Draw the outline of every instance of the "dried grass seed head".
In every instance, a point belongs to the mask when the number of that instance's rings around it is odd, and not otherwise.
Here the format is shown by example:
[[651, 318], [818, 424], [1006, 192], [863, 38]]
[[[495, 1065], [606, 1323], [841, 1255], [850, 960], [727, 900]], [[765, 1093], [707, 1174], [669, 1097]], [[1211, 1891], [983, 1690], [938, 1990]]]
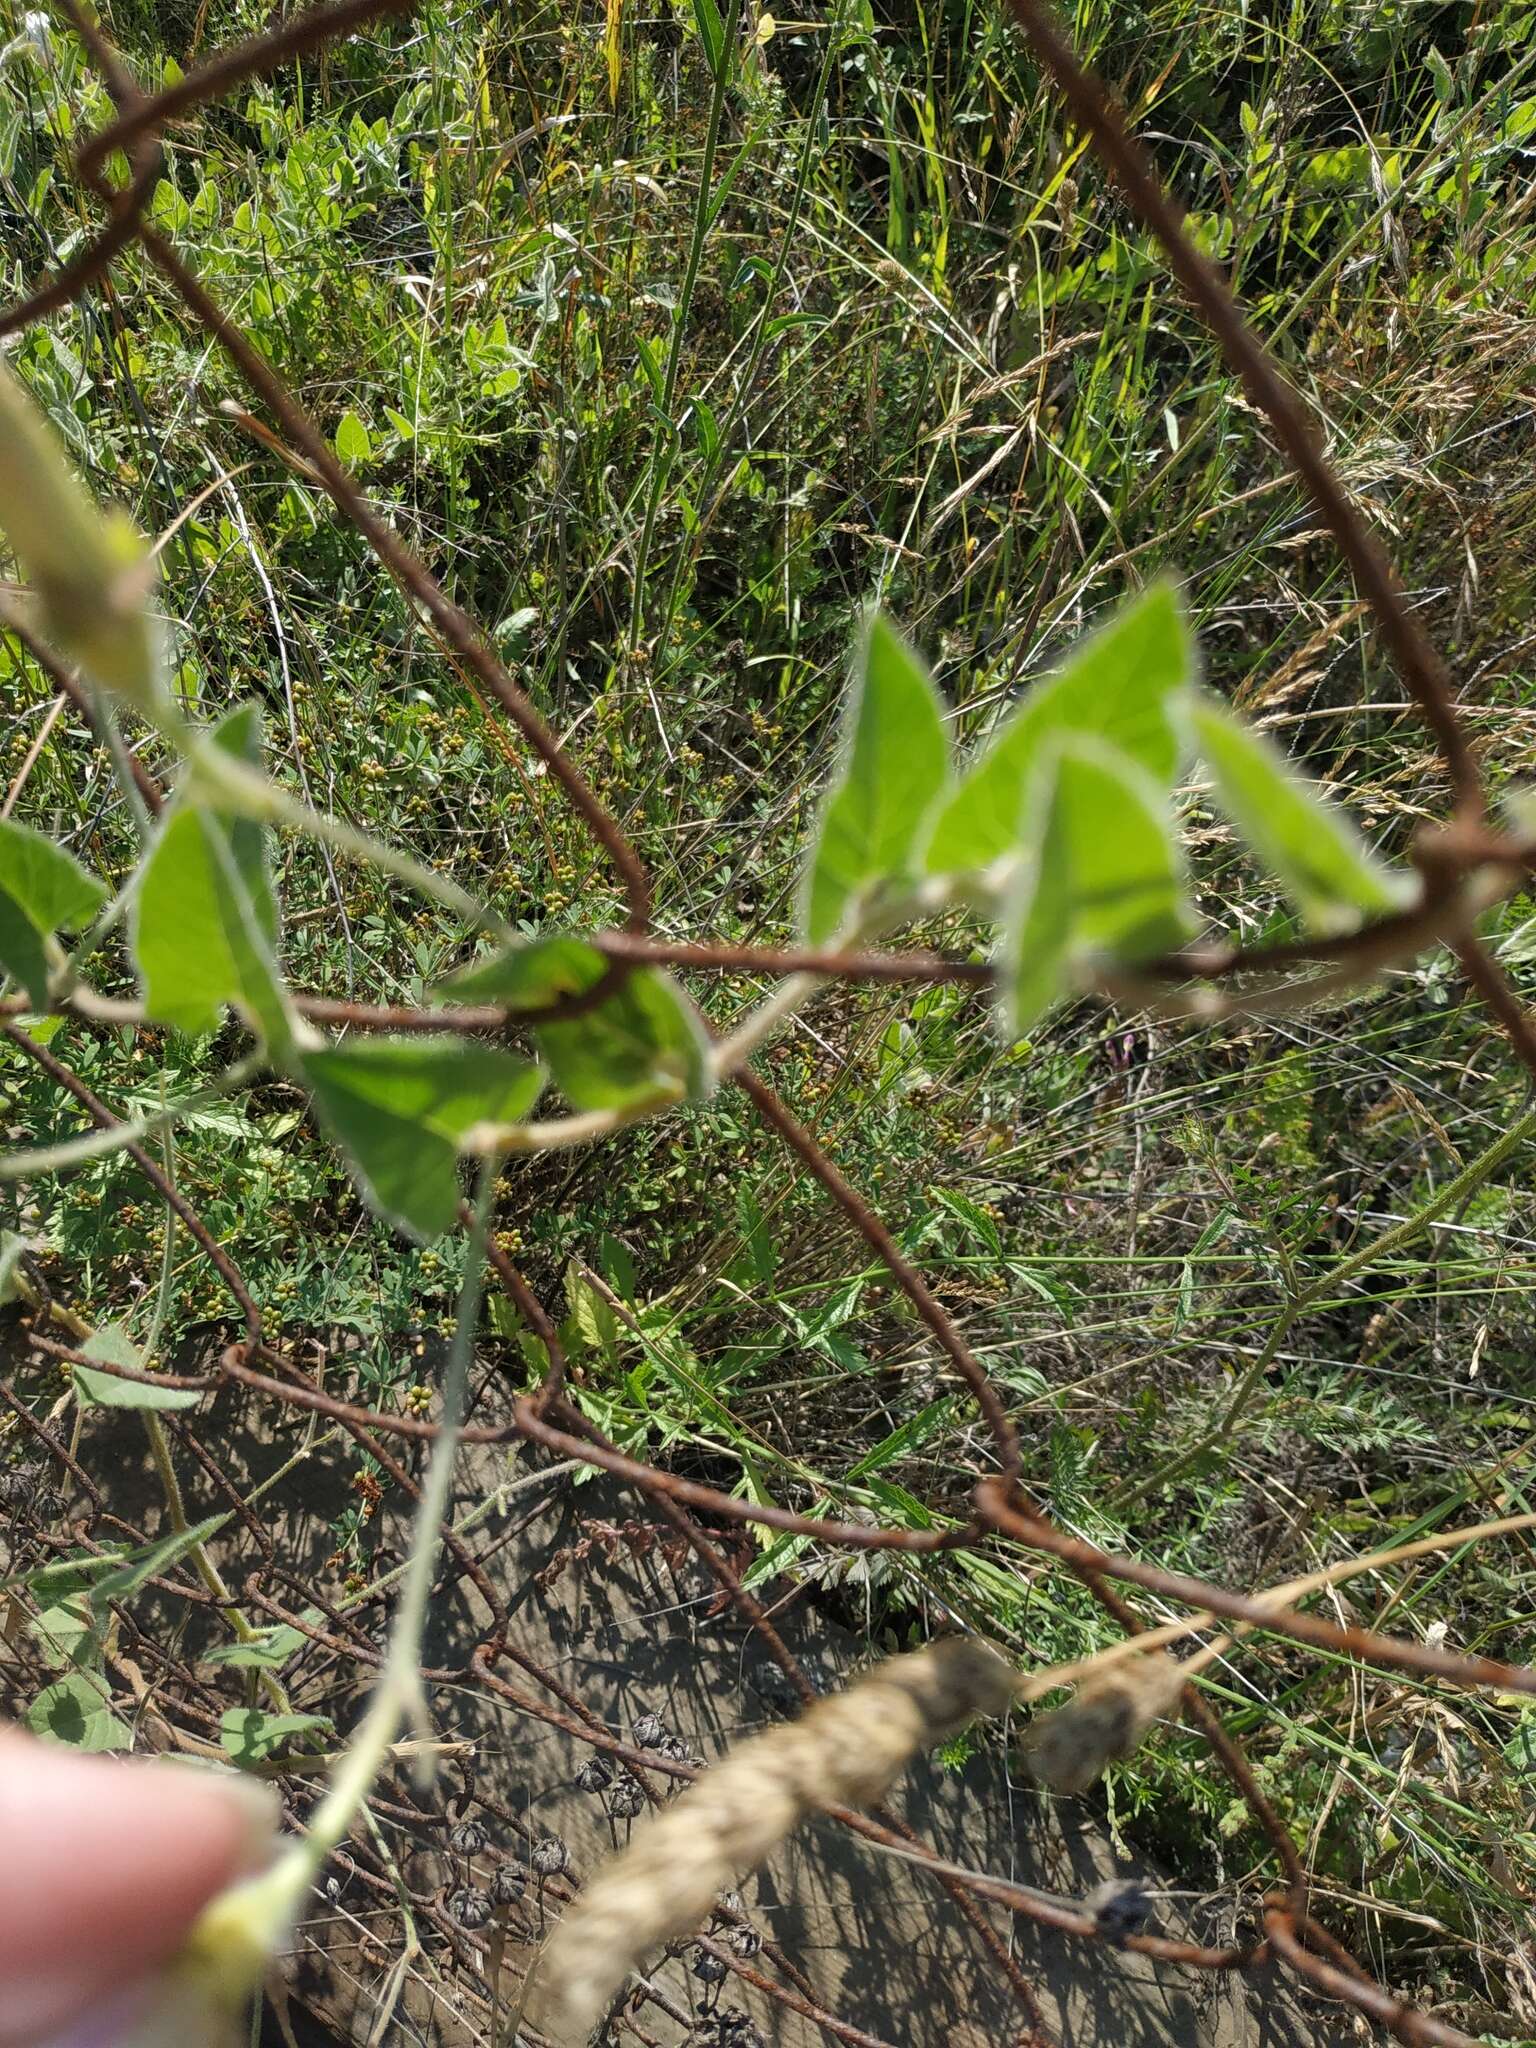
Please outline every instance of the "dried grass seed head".
[[1153, 1723], [1174, 1710], [1186, 1681], [1179, 1663], [1162, 1651], [1115, 1667], [1098, 1680], [1084, 1684], [1069, 1703], [1036, 1718], [1025, 1735], [1023, 1748], [1032, 1775], [1050, 1790], [1063, 1794], [1081, 1793], [1093, 1786], [1109, 1763], [1132, 1755]]
[[882, 1797], [919, 1749], [954, 1732], [977, 1713], [995, 1713], [1012, 1702], [1017, 1678], [1007, 1662], [974, 1639], [954, 1637], [876, 1666], [843, 1692], [821, 1698], [798, 1720], [772, 1727], [738, 1745], [669, 1805], [648, 1817], [626, 1850], [595, 1873], [551, 1937], [530, 1992], [529, 2017], [562, 2048], [583, 2044], [617, 1987], [649, 1951], [706, 1923], [723, 1891], [763, 1860], [809, 1813], [836, 1804], [871, 1804]]

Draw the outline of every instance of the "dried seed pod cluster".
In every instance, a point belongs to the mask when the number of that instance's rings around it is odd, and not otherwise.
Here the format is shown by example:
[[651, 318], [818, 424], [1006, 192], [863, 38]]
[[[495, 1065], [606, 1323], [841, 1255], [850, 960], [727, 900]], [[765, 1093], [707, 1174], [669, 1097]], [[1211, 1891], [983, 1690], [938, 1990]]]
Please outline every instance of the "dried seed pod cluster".
[[1131, 1756], [1154, 1721], [1172, 1712], [1188, 1677], [1178, 1662], [1161, 1651], [1123, 1663], [1081, 1687], [1069, 1703], [1035, 1719], [1024, 1738], [1024, 1755], [1034, 1777], [1051, 1791], [1067, 1794], [1084, 1792], [1096, 1782], [1108, 1764]]
[[632, 1820], [644, 1811], [646, 1803], [644, 1791], [638, 1780], [632, 1774], [624, 1773], [613, 1786], [607, 1801], [607, 1811], [612, 1819]]
[[472, 1857], [484, 1852], [488, 1844], [488, 1836], [484, 1827], [477, 1821], [471, 1819], [460, 1822], [450, 1831], [449, 1846], [457, 1856]]
[[497, 1864], [491, 1876], [490, 1893], [493, 1904], [499, 1908], [510, 1906], [519, 1902], [525, 1894], [529, 1878], [528, 1869], [514, 1859], [504, 1859]]
[[577, 1788], [584, 1792], [595, 1794], [603, 1792], [612, 1782], [613, 1772], [608, 1762], [600, 1756], [594, 1755], [576, 1771], [574, 1781]]
[[742, 1743], [637, 1832], [631, 1846], [597, 1873], [557, 1926], [530, 1988], [529, 2018], [561, 2048], [580, 2048], [614, 1993], [649, 1949], [704, 1923], [738, 1876], [759, 1864], [810, 1812], [839, 1804], [864, 1805], [881, 1799], [918, 1750], [947, 1737], [979, 1714], [1003, 1713], [1015, 1696], [1016, 1674], [996, 1653], [975, 1639], [955, 1637], [881, 1664], [841, 1693], [819, 1700], [796, 1722], [780, 1725]]
[[458, 1925], [471, 1931], [485, 1927], [493, 1917], [492, 1902], [485, 1892], [476, 1887], [464, 1887], [454, 1892], [449, 1898], [448, 1907], [451, 1916]]
[[1154, 1901], [1141, 1879], [1106, 1880], [1091, 1891], [1083, 1901], [1084, 1909], [1094, 1920], [1099, 1931], [1107, 1940], [1118, 1941], [1143, 1930], [1154, 1911]]

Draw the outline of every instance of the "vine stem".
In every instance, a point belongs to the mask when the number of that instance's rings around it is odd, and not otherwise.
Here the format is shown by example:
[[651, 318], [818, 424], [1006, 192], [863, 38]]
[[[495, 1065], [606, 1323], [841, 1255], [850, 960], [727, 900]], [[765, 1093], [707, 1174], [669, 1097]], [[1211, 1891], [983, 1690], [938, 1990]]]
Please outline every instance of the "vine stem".
[[426, 1720], [427, 1706], [420, 1668], [423, 1638], [456, 1455], [483, 1288], [483, 1269], [496, 1176], [492, 1162], [484, 1163], [478, 1176], [453, 1338], [444, 1377], [443, 1418], [419, 1496], [401, 1594], [388, 1649], [371, 1702], [302, 1839], [291, 1843], [268, 1872], [225, 1891], [208, 1907], [194, 1929], [183, 1957], [183, 1967], [200, 1975], [210, 1991], [233, 2003], [246, 1995], [292, 1923], [328, 1855], [344, 1840], [404, 1723]]
[[1246, 1368], [1216, 1425], [1115, 1498], [1113, 1508], [1121, 1513], [1182, 1474], [1203, 1455], [1231, 1439], [1285, 1339], [1299, 1318], [1310, 1308], [1374, 1264], [1406, 1247], [1438, 1218], [1478, 1189], [1526, 1140], [1536, 1135], [1536, 1107], [1532, 1107], [1420, 1208], [1292, 1295], [1273, 1323], [1261, 1349]]

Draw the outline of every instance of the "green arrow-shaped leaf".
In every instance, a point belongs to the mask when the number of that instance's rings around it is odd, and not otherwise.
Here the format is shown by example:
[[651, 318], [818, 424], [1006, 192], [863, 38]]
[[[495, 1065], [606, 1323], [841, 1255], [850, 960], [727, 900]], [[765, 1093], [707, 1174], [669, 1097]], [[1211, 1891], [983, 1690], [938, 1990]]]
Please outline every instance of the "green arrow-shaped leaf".
[[491, 1047], [444, 1038], [357, 1038], [300, 1056], [299, 1067], [313, 1093], [318, 1114], [344, 1152], [367, 1201], [386, 1219], [418, 1238], [436, 1237], [453, 1226], [461, 1196], [456, 1166], [460, 1139], [475, 1124], [516, 1122], [526, 1115], [539, 1094], [544, 1075], [536, 1065]]
[[1346, 933], [1357, 928], [1366, 916], [1402, 908], [1414, 889], [1408, 877], [1394, 874], [1375, 858], [1347, 818], [1291, 766], [1283, 753], [1216, 699], [1203, 695], [1190, 697], [1181, 708], [1194, 747], [1210, 770], [1217, 800], [1248, 845], [1271, 870], [1309, 928], [1320, 933]]
[[0, 819], [0, 964], [22, 985], [31, 1001], [41, 1007], [47, 1003], [49, 967], [44, 941], [58, 931], [80, 929], [107, 898], [107, 890], [66, 851], [40, 832], [9, 819]]
[[1162, 579], [1120, 609], [1113, 619], [1074, 648], [1059, 673], [1027, 695], [966, 774], [936, 819], [923, 859], [931, 873], [977, 872], [1017, 849], [1026, 830], [1025, 799], [1036, 768], [1053, 742], [1077, 732], [1099, 737], [1125, 754], [1162, 788], [1172, 787], [1180, 745], [1168, 711], [1171, 694], [1192, 681], [1198, 669], [1198, 651], [1176, 584]]
[[1062, 991], [1073, 964], [1092, 955], [1131, 965], [1179, 946], [1194, 930], [1176, 836], [1163, 793], [1135, 762], [1115, 749], [1082, 737], [1064, 741], [1041, 767], [1030, 801], [1040, 820], [1036, 845], [1025, 860], [1008, 914], [998, 961], [1003, 1030], [1010, 1040], [1024, 1033]]
[[923, 663], [883, 614], [870, 619], [860, 647], [844, 721], [840, 760], [825, 797], [805, 885], [802, 926], [810, 943], [829, 941], [850, 924], [876, 887], [898, 883], [906, 874], [930, 813], [950, 783], [950, 762], [940, 700]]

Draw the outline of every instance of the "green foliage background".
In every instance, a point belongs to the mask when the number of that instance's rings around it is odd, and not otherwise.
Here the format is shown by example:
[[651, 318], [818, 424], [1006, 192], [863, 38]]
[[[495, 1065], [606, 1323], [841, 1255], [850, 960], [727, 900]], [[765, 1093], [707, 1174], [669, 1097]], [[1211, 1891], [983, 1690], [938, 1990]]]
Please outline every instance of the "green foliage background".
[[[626, 9], [612, 99], [601, 8], [425, 9], [250, 88], [174, 133], [155, 209], [453, 595], [477, 612], [654, 870], [663, 931], [766, 943], [786, 937], [859, 609], [877, 592], [927, 654], [964, 741], [1127, 590], [1166, 566], [1185, 577], [1211, 684], [1281, 742], [1393, 852], [1443, 797], [1431, 757], [1331, 555], [1229, 376], [996, 12], [945, 0], [743, 21], [749, 50], [701, 204], [709, 73], [694, 25], [664, 0]], [[1129, 1507], [1126, 1486], [1190, 1439], [1263, 1340], [1286, 1281], [1422, 1202], [1525, 1106], [1501, 1043], [1433, 955], [1344, 1008], [1262, 1025], [1150, 1028], [1081, 1003], [1002, 1054], [982, 998], [960, 989], [836, 991], [768, 1053], [767, 1072], [921, 1260], [1027, 1428], [1031, 1480], [1064, 1523], [1187, 1570], [1255, 1584], [1438, 1522], [1522, 1508], [1532, 1418], [1529, 1171], [1520, 1159], [1423, 1244], [1291, 1333], [1253, 1426], [1166, 1491]], [[1388, 535], [1499, 780], [1531, 772], [1531, 196], [1536, 38], [1519, 4], [1083, 5], [1071, 25], [1129, 103], [1205, 237], [1327, 423], [1332, 457]], [[131, 254], [112, 287], [25, 334], [13, 355], [93, 482], [159, 535], [180, 689], [205, 714], [256, 697], [284, 780], [480, 888], [525, 929], [609, 924], [621, 907], [594, 852], [518, 739], [484, 709], [320, 493], [241, 427], [231, 374]], [[975, 1464], [970, 1419], [866, 1255], [727, 1092], [713, 1104], [505, 1175], [495, 1225], [568, 1320], [591, 1412], [622, 1444], [790, 1505], [920, 1522], [926, 1503], [962, 1509]], [[1519, 1896], [1536, 1878], [1528, 1717], [1274, 1652], [1220, 1669], [1213, 1686], [1346, 1918], [1366, 1891], [1389, 1903], [1355, 1933], [1396, 1982], [1481, 2027], [1536, 2020]], [[178, 1138], [176, 1173], [278, 1326], [355, 1329], [359, 1395], [404, 1404], [457, 1288], [457, 1246], [411, 1251], [365, 1215], [296, 1088], [280, 1082], [194, 1118]], [[75, 247], [91, 220], [68, 150], [109, 108], [68, 38], [0, 8], [0, 242], [8, 297]], [[442, 920], [381, 879], [288, 843], [284, 964], [298, 986], [410, 1002], [460, 961]], [[828, 1558], [782, 1544], [764, 1561], [808, 1571], [887, 1640], [959, 1612], [1039, 1661], [1079, 1654], [1099, 1638], [1084, 1595], [981, 1559]], [[161, 1265], [163, 1219], [117, 1159], [27, 1190], [22, 1220], [53, 1247], [59, 1284], [96, 1317], [146, 1321]], [[1262, 1853], [1246, 1816], [1174, 1737], [1109, 1779], [1110, 1818], [1196, 1883], [1240, 1880]], [[1526, 1554], [1517, 1544], [1408, 1578], [1390, 1618], [1514, 1660], [1532, 1653]], [[132, 858], [129, 829], [88, 735], [65, 717], [27, 775], [15, 811], [112, 876]], [[151, 1109], [234, 1048], [67, 1023], [53, 1044], [116, 1109]], [[109, 22], [146, 81], [262, 23], [260, 8], [212, 4], [111, 7]], [[1201, 910], [1234, 937], [1278, 929], [1279, 910], [1214, 816], [1192, 813]], [[52, 692], [9, 643], [0, 643], [5, 780], [21, 770]], [[0, 1055], [7, 1124], [38, 1143], [79, 1128], [34, 1068]], [[215, 1275], [184, 1240], [174, 1247], [173, 1332], [189, 1335], [227, 1311]], [[700, 262], [668, 407], [670, 326], [701, 223]], [[758, 991], [730, 978], [692, 987], [720, 1027]], [[369, 1570], [362, 1515], [337, 1529], [337, 1578]], [[493, 1340], [522, 1374], [531, 1342], [504, 1318]], [[1368, 1622], [1386, 1596], [1367, 1582], [1348, 1597]], [[633, 1306], [618, 1320], [583, 1268]]]

